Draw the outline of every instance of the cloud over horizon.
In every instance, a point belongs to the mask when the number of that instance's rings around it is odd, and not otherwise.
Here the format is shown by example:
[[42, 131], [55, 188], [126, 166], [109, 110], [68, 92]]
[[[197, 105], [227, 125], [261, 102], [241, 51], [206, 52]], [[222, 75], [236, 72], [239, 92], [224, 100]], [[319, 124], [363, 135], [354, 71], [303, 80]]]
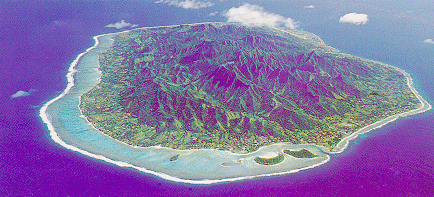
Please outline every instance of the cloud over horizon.
[[311, 5], [307, 6], [306, 6], [303, 8], [312, 9], [316, 7], [317, 6]]
[[185, 9], [198, 9], [208, 7], [210, 7], [214, 5], [214, 3], [207, 1], [205, 2], [193, 0], [187, 0], [183, 1], [175, 0], [160, 0], [155, 2], [156, 3], [165, 3], [170, 5], [174, 5]]
[[432, 39], [425, 39], [423, 42], [423, 43], [428, 44], [434, 44], [434, 40]]
[[28, 92], [20, 90], [13, 94], [12, 94], [10, 98], [12, 99], [20, 97], [30, 96], [33, 92], [38, 91], [35, 89], [30, 89]]
[[125, 22], [125, 20], [121, 20], [121, 22], [118, 22], [104, 26], [107, 27], [119, 29], [127, 27], [129, 27], [133, 28], [138, 26], [137, 24], [133, 24]]
[[341, 17], [340, 18], [339, 23], [349, 23], [358, 25], [362, 24], [363, 25], [367, 23], [369, 21], [368, 17], [369, 16], [365, 14], [349, 13]]
[[218, 14], [220, 12], [216, 11], [211, 13], [210, 12], [209, 16], [214, 16]]
[[236, 22], [241, 23], [245, 25], [252, 26], [262, 26], [279, 27], [283, 26], [290, 29], [294, 29], [298, 27], [298, 22], [295, 22], [293, 19], [284, 17], [280, 15], [274, 13], [270, 13], [264, 10], [264, 8], [258, 5], [254, 5], [247, 3], [237, 8], [232, 7], [222, 15], [228, 18], [228, 22]]

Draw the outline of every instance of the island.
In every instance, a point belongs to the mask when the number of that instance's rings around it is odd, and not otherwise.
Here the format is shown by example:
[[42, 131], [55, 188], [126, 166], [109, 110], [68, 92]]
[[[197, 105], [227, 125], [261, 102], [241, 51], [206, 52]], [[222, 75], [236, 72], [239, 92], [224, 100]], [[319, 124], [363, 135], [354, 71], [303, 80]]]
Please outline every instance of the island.
[[[312, 144], [332, 150], [343, 139], [364, 127], [389, 117], [419, 108], [422, 104], [415, 93], [409, 87], [406, 75], [394, 67], [342, 53], [326, 44], [317, 36], [307, 32], [295, 30], [285, 31], [277, 28], [248, 26], [231, 23], [206, 23], [139, 29], [119, 33], [113, 36], [113, 45], [99, 56], [100, 83], [81, 96], [79, 107], [85, 118], [96, 128], [110, 137], [133, 146], [146, 147], [160, 146], [180, 150], [206, 149], [225, 150], [235, 153], [243, 154], [252, 153], [262, 147], [278, 143], [303, 144]], [[281, 154], [271, 162], [258, 156], [255, 161], [267, 164], [283, 159], [285, 155]], [[170, 159], [174, 161], [179, 158], [175, 156]]]
[[283, 151], [285, 153], [294, 157], [299, 158], [313, 158], [318, 156], [305, 149], [303, 149], [299, 151], [295, 151], [287, 150], [287, 149]]
[[171, 161], [173, 162], [178, 160], [180, 156], [180, 154], [178, 154], [176, 155], [171, 157], [170, 160]]
[[257, 158], [253, 159], [258, 163], [262, 165], [274, 165], [280, 163], [284, 160], [285, 156], [283, 154], [279, 153], [277, 156], [270, 158], [255, 157]]

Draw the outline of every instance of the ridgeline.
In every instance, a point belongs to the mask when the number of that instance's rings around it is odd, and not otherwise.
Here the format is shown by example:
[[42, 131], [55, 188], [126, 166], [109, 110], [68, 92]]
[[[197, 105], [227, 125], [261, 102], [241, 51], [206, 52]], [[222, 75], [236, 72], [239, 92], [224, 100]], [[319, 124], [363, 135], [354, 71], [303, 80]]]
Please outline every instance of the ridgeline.
[[253, 152], [262, 146], [280, 142], [290, 142], [294, 144], [312, 143], [329, 147], [335, 146], [339, 141], [362, 127], [392, 115], [415, 109], [420, 103], [407, 85], [406, 77], [398, 71], [387, 65], [341, 53], [323, 43], [321, 39], [311, 33], [295, 30], [286, 31], [265, 27], [248, 27], [237, 24], [217, 23], [209, 23], [140, 29], [115, 35], [112, 47], [100, 56], [101, 82], [90, 91], [81, 97], [80, 109], [85, 117], [98, 129], [114, 138], [132, 145], [148, 147], [158, 145], [179, 149], [213, 148], [241, 153]]

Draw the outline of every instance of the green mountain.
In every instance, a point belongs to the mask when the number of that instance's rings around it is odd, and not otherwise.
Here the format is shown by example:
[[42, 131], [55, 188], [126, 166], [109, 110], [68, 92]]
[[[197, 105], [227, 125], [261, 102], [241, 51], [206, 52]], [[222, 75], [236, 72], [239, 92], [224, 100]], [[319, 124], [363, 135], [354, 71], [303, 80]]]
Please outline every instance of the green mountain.
[[407, 86], [407, 80], [404, 75], [390, 66], [340, 53], [335, 49], [325, 45], [321, 39], [310, 33], [296, 30], [286, 31], [265, 27], [248, 27], [237, 24], [214, 23], [140, 29], [116, 35], [112, 47], [100, 56], [101, 82], [89, 92], [82, 95], [80, 107], [86, 118], [100, 130], [117, 139], [133, 145], [142, 146], [158, 145], [180, 149], [201, 148], [214, 148], [230, 150], [234, 152], [251, 152], [264, 145], [278, 142], [311, 143], [332, 147], [344, 137], [364, 126], [389, 116], [416, 108], [419, 101]]

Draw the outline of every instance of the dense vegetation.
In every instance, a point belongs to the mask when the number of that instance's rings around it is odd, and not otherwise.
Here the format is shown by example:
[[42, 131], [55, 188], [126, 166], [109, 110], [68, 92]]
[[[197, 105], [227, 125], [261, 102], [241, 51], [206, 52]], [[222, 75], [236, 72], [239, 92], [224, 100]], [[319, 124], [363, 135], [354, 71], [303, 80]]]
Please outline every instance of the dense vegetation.
[[405, 76], [389, 66], [339, 53], [334, 49], [325, 45], [318, 37], [309, 33], [295, 30], [289, 32], [263, 27], [247, 27], [239, 25], [211, 23], [142, 29], [116, 35], [111, 48], [100, 56], [101, 83], [82, 96], [80, 107], [87, 119], [99, 129], [116, 139], [138, 146], [151, 146], [158, 145], [180, 149], [203, 148], [221, 149], [244, 153], [253, 151], [262, 146], [278, 142], [311, 143], [332, 147], [344, 137], [362, 127], [391, 115], [414, 109], [419, 103], [416, 97], [407, 86]]
[[171, 157], [170, 160], [171, 161], [177, 161], [179, 158], [180, 154], [178, 154], [176, 155]]
[[271, 158], [266, 158], [256, 157], [254, 160], [258, 163], [264, 165], [272, 165], [280, 163], [284, 160], [284, 155], [280, 153], [278, 156]]
[[287, 149], [283, 151], [285, 153], [294, 157], [299, 158], [313, 158], [318, 156], [305, 149], [303, 149], [299, 151], [295, 151], [287, 150]]

